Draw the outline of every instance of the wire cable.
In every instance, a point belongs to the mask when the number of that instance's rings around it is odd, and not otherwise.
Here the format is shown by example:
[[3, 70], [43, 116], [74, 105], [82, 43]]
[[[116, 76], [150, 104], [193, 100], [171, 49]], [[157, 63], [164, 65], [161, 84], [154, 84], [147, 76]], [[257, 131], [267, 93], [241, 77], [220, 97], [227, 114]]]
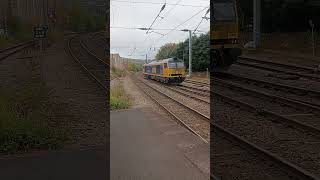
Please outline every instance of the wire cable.
[[209, 8], [204, 16], [204, 18], [203, 16], [200, 22], [197, 26], [193, 32], [194, 35], [195, 33], [205, 18], [208, 13], [210, 12], [210, 8]]
[[[176, 26], [176, 27], [167, 33], [163, 36], [158, 39], [159, 40], [170, 33], [175, 30], [179, 27], [187, 22], [197, 15], [199, 14], [206, 9], [209, 8], [209, 9], [206, 13], [206, 15], [207, 15], [210, 9], [209, 7], [207, 7], [203, 9], [195, 14], [185, 21]], [[169, 56], [170, 55], [172, 54], [174, 49], [171, 49]], [[202, 17], [202, 19], [201, 22], [203, 19]]]
[[[155, 47], [152, 47], [156, 44], [158, 44], [161, 39], [168, 37], [168, 35], [189, 21], [202, 12], [210, 6], [193, 6], [196, 7], [205, 7], [199, 11], [186, 20], [176, 26], [172, 29], [168, 29], [152, 28], [154, 25], [156, 21], [160, 16], [161, 13], [167, 5], [173, 5], [166, 13], [163, 18], [159, 21], [157, 25], [161, 23], [174, 9], [177, 6], [188, 6], [190, 5], [186, 5], [178, 4], [183, 0], [179, 0], [174, 4], [169, 4], [165, 2], [163, 3], [142, 2], [135, 2], [116, 0], [110, 0], [116, 2], [126, 2], [135, 3], [154, 4], [163, 4], [163, 5], [160, 11], [149, 27], [150, 28], [146, 28], [126, 27], [116, 27], [114, 26], [109, 28], [120, 29], [139, 30], [147, 30], [148, 37], [147, 35], [146, 39], [142, 42], [145, 42], [150, 36], [150, 34], [155, 33], [162, 35], [152, 43], [153, 44], [147, 47], [149, 47], [147, 53], [148, 55], [153, 48], [155, 52]], [[136, 51], [137, 47], [135, 45], [130, 55], [131, 56], [136, 53]], [[168, 31], [168, 32], [164, 34], [153, 31], [154, 30], [159, 30]], [[203, 17], [200, 22], [195, 29], [194, 34], [198, 29], [203, 21]], [[209, 9], [206, 14], [207, 15], [210, 9]], [[172, 53], [173, 52], [169, 53], [172, 54]]]
[[[133, 30], [131, 29], [138, 30], [142, 30], [143, 28], [128, 27], [120, 26], [112, 26], [109, 28], [114, 29], [124, 29]], [[166, 31], [173, 30], [175, 29], [168, 29], [154, 28], [149, 29], [152, 30], [156, 30], [163, 31], [161, 30]]]
[[159, 17], [161, 12], [165, 9], [166, 5], [166, 2], [162, 7], [155, 19], [154, 19], [152, 23], [148, 29], [146, 33], [147, 35], [149, 31], [154, 23], [158, 18]]
[[[111, 2], [115, 2], [126, 3], [143, 4], [156, 4], [154, 5], [158, 4], [162, 4], [164, 3], [152, 2], [147, 2], [135, 1], [131, 1], [115, 0], [111, 0]], [[183, 4], [179, 4], [176, 6], [182, 6], [197, 7], [205, 7], [207, 6], [199, 5]], [[166, 3], [166, 5], [174, 6], [177, 4]]]
[[179, 4], [182, 0], [178, 0], [171, 9], [168, 10], [166, 14], [165, 14], [163, 18], [161, 18], [157, 25], [159, 25], [166, 16]]
[[199, 11], [195, 14], [193, 15], [185, 21], [181, 23], [175, 27], [163, 36], [162, 36], [155, 41], [156, 42], [152, 44], [151, 47], [158, 42], [159, 42], [159, 40], [165, 37], [169, 34], [175, 30], [178, 30], [176, 29], [192, 19], [193, 18], [199, 14], [206, 9], [209, 8], [208, 6], [204, 8]]

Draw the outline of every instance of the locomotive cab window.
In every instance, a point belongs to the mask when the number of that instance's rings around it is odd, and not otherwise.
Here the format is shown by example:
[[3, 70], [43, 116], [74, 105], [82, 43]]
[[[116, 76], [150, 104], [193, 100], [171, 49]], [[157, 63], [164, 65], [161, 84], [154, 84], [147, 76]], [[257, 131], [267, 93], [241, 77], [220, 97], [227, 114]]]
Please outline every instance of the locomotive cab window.
[[213, 15], [214, 21], [235, 21], [236, 19], [236, 11], [235, 6], [233, 2], [233, 1], [222, 3], [224, 2], [218, 2], [220, 1], [216, 0], [217, 2], [216, 1], [213, 5], [213, 11], [214, 11]]
[[176, 58], [172, 58], [174, 59], [169, 60], [168, 64], [169, 62], [169, 68], [174, 68], [172, 69], [179, 68], [184, 68], [184, 62], [181, 60]]
[[148, 73], [152, 73], [152, 67], [148, 66], [145, 66], [145, 72]]
[[177, 68], [184, 68], [185, 67], [183, 62], [178, 62], [177, 64]]

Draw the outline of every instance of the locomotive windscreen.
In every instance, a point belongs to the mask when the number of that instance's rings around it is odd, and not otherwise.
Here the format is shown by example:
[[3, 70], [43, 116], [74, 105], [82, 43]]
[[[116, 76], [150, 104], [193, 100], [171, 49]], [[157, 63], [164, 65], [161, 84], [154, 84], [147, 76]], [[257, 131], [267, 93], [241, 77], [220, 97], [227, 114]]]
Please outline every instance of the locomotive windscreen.
[[174, 59], [169, 60], [168, 64], [169, 66], [169, 68], [184, 68], [185, 66], [184, 67], [184, 62], [181, 60], [177, 58], [172, 58]]
[[213, 10], [214, 21], [235, 21], [236, 19], [236, 14], [235, 10], [234, 3], [230, 2], [225, 3], [217, 2], [218, 3], [213, 3], [213, 7], [214, 11]]

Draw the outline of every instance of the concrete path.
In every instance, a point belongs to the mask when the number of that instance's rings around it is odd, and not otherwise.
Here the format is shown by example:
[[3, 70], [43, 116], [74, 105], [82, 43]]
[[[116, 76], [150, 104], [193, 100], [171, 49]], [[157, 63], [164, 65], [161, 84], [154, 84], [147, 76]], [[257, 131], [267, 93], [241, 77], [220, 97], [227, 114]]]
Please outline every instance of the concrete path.
[[204, 143], [200, 139], [172, 120], [165, 119], [156, 113], [151, 113], [144, 109], [131, 109], [131, 110], [116, 112], [111, 112], [111, 131], [110, 156], [111, 160], [110, 164], [111, 168], [111, 179], [116, 180], [124, 180], [128, 179], [147, 180], [196, 180], [209, 179], [209, 145]]

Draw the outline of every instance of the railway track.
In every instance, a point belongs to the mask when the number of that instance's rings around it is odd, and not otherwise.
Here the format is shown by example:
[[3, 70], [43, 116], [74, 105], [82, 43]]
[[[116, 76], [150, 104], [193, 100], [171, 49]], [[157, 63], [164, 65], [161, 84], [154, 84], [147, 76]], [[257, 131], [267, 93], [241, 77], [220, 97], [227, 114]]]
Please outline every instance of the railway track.
[[[215, 88], [213, 91], [214, 95], [221, 97], [243, 108], [248, 108], [251, 110], [260, 112], [277, 119], [282, 122], [287, 122], [287, 123], [298, 127], [304, 130], [309, 130], [309, 131], [320, 135], [320, 123], [318, 122], [320, 111], [320, 107], [314, 106], [297, 101], [282, 97], [262, 92], [247, 88], [238, 84], [230, 82], [216, 78], [214, 78]], [[306, 118], [309, 121], [305, 122]]]
[[[107, 44], [107, 40], [102, 38], [104, 32], [102, 31], [103, 32], [98, 32], [87, 35], [82, 38], [82, 40], [83, 44], [87, 45], [87, 49], [93, 54], [97, 57], [104, 58], [109, 56], [109, 54], [107, 54], [106, 49], [110, 46]], [[107, 60], [106, 62], [108, 63]]]
[[247, 87], [249, 89], [253, 89], [257, 90], [282, 97], [292, 100], [293, 100], [316, 107], [320, 107], [320, 91], [295, 87], [278, 83], [269, 82], [267, 81], [249, 78], [232, 74], [226, 73], [220, 73], [222, 72], [215, 74], [214, 77], [234, 83], [240, 84]]
[[[287, 162], [295, 166], [299, 166], [300, 169], [306, 169], [310, 170], [309, 174], [313, 176], [313, 178], [319, 179], [319, 174], [312, 168], [320, 165], [316, 163], [315, 156], [311, 157], [302, 153], [303, 149], [317, 149], [316, 145], [311, 145], [309, 144], [302, 147], [293, 147], [291, 142], [295, 141], [299, 142], [305, 140], [301, 137], [307, 138], [308, 136], [315, 141], [319, 138], [320, 132], [320, 123], [318, 122], [319, 116], [319, 107], [316, 107], [309, 104], [305, 104], [294, 100], [258, 91], [236, 83], [221, 79], [212, 77], [213, 82], [215, 87], [212, 91], [216, 100], [220, 99], [232, 105], [241, 109], [248, 109], [252, 112], [256, 111], [258, 115], [262, 116], [263, 121], [257, 120], [260, 125], [266, 121], [270, 121], [272, 125], [265, 126], [273, 129], [281, 124], [285, 124], [289, 129], [296, 128], [293, 132], [300, 134], [298, 140], [296, 140], [290, 136], [289, 130], [286, 138], [282, 138], [283, 143], [276, 143], [270, 146], [270, 145], [261, 143], [260, 146], [273, 152], [277, 158], [278, 157], [285, 159], [290, 158]], [[258, 135], [253, 135], [254, 128], [239, 127], [233, 127], [236, 129], [231, 128], [231, 132], [235, 132], [243, 137], [256, 144], [260, 141], [255, 140], [251, 136], [258, 138]], [[286, 147], [290, 149], [290, 153], [293, 157], [288, 158], [288, 154], [287, 150], [279, 151], [276, 147]], [[277, 110], [282, 108], [283, 112], [273, 112], [269, 109]], [[307, 163], [311, 158], [315, 164], [311, 165]], [[243, 124], [239, 119], [235, 119], [234, 122], [238, 122], [238, 124]], [[261, 104], [264, 106], [271, 106], [267, 109], [261, 108]], [[282, 131], [282, 136], [287, 131], [284, 127]], [[245, 124], [249, 123], [250, 125], [255, 123], [252, 119], [252, 122], [246, 122]], [[267, 139], [266, 135], [264, 135], [261, 140]], [[234, 118], [242, 117], [239, 115], [235, 115]], [[254, 101], [260, 101], [260, 106]], [[300, 117], [297, 119], [291, 119], [296, 116]], [[233, 123], [228, 121], [223, 123]], [[250, 128], [252, 132], [248, 132]], [[240, 129], [236, 130], [237, 128], [241, 128], [241, 132]], [[247, 133], [240, 133], [247, 131]], [[265, 131], [262, 128], [261, 131]], [[273, 130], [277, 132], [279, 130]], [[313, 119], [307, 118], [312, 117]], [[238, 112], [237, 114], [242, 114]]]
[[[138, 78], [134, 78], [134, 81], [139, 88], [154, 101], [159, 105], [167, 112], [171, 115], [186, 128], [196, 135], [206, 143], [208, 143], [210, 139], [210, 131], [209, 127], [210, 117], [178, 101], [174, 98], [170, 96], [156, 88], [152, 86], [147, 82]], [[168, 108], [168, 106], [175, 107], [177, 108]]]
[[302, 66], [290, 64], [276, 63], [277, 62], [265, 61], [257, 59], [242, 57], [240, 57], [236, 63], [236, 64], [249, 67], [253, 67], [253, 68], [265, 70], [280, 73], [282, 73], [299, 77], [313, 80], [320, 81], [320, 74], [315, 73], [316, 69], [317, 68], [314, 68]]
[[183, 91], [190, 93], [196, 94], [200, 96], [209, 98], [210, 96], [210, 91], [197, 88], [198, 87], [190, 86], [183, 85], [179, 85], [175, 87]]
[[94, 81], [98, 84], [100, 88], [107, 91], [108, 90], [107, 81], [107, 77], [106, 75], [110, 72], [107, 72], [108, 68], [108, 64], [98, 57], [93, 53], [84, 45], [79, 36], [75, 36], [77, 37], [70, 38], [68, 42], [67, 49], [71, 56]]
[[195, 85], [201, 88], [210, 88], [210, 83], [202, 81], [198, 81], [187, 79], [183, 82], [185, 83]]
[[166, 85], [162, 83], [155, 81], [149, 80], [147, 81], [151, 83], [151, 82], [164, 87], [167, 89], [177, 93], [185, 97], [187, 97], [198, 101], [204, 103], [208, 105], [210, 103], [209, 99], [207, 95], [197, 91], [193, 91], [188, 89], [181, 88], [180, 86], [170, 85]]
[[16, 45], [5, 49], [1, 49], [0, 52], [0, 61], [1, 61], [12, 55], [17, 53], [27, 48], [32, 47], [35, 43], [37, 41], [32, 41], [34, 40], [30, 41], [19, 44]]
[[[280, 119], [264, 112], [256, 112], [256, 108], [251, 106], [251, 110], [244, 109], [244, 103], [238, 100], [236, 102], [226, 95], [214, 93], [215, 101], [214, 108], [216, 113], [214, 118], [216, 123], [222, 126], [240, 137], [245, 139], [251, 143], [269, 152], [277, 159], [282, 159], [287, 165], [289, 164], [302, 170], [308, 172], [317, 179], [319, 175], [317, 170], [320, 165], [317, 160], [319, 157], [318, 145], [319, 133], [318, 129], [311, 131], [303, 125], [294, 124], [293, 122], [288, 122], [292, 119]], [[231, 114], [226, 112], [233, 112]], [[226, 114], [228, 114], [226, 118]]]
[[[240, 144], [242, 150], [235, 152], [241, 155], [237, 156], [239, 164], [244, 163], [239, 159], [243, 158], [242, 154], [245, 153], [251, 157], [251, 159], [260, 159], [256, 157], [263, 157], [263, 161], [259, 160], [255, 160], [258, 164], [261, 163], [265, 165], [267, 161], [273, 167], [276, 172], [275, 178], [279, 177], [279, 173], [282, 173], [282, 175], [287, 177], [287, 179], [291, 179], [292, 174], [296, 177], [302, 177], [299, 179], [318, 179], [313, 174], [297, 166], [275, 154], [254, 144], [243, 138], [237, 135], [226, 129], [222, 126], [210, 121], [211, 126], [211, 130], [215, 135], [214, 137], [216, 141], [222, 141], [226, 142], [229, 146], [231, 146], [239, 148], [239, 145], [234, 144]], [[170, 97], [157, 89], [147, 84], [147, 82], [140, 81], [139, 83], [136, 83], [148, 96], [179, 121], [188, 129], [194, 133], [194, 126], [188, 125], [190, 124], [185, 125], [184, 120], [192, 117], [189, 113], [190, 110], [185, 105], [174, 100], [174, 98]], [[230, 158], [230, 152], [223, 152], [225, 153], [219, 154], [219, 158], [225, 160]], [[171, 106], [173, 107], [177, 107], [186, 109], [188, 111], [176, 110], [178, 111], [172, 110]], [[215, 178], [218, 179], [220, 172], [212, 172], [215, 174]], [[153, 93], [160, 93], [162, 98], [155, 98], [158, 96]], [[181, 113], [187, 113], [187, 116], [180, 117]], [[170, 98], [171, 103], [163, 99]], [[259, 176], [260, 172], [255, 170], [257, 176]], [[251, 153], [247, 151], [256, 153], [253, 157]], [[204, 120], [209, 121], [208, 116]], [[219, 145], [215, 148], [219, 149]], [[276, 164], [278, 167], [273, 166]], [[253, 169], [258, 167], [254, 166]], [[225, 141], [227, 138], [228, 142]], [[238, 153], [241, 151], [243, 153]], [[268, 172], [271, 174], [273, 172]], [[140, 85], [143, 84], [143, 87]], [[214, 159], [217, 160], [217, 157]], [[288, 176], [289, 173], [291, 176]], [[149, 88], [150, 90], [146, 90]], [[230, 144], [230, 140], [232, 141]], [[173, 102], [175, 103], [171, 104]]]
[[205, 97], [210, 97], [210, 86], [207, 84], [195, 81], [187, 80], [186, 80], [181, 84], [179, 84], [175, 87], [178, 89], [187, 92], [192, 93]]
[[207, 96], [203, 94], [195, 92], [196, 93], [189, 93], [191, 92], [187, 90], [189, 89], [185, 89], [174, 87], [166, 86], [167, 88], [184, 96], [187, 97], [194, 99], [198, 101], [206, 103], [206, 104], [210, 104], [209, 96]]
[[211, 128], [211, 136], [213, 136], [214, 140], [211, 144], [211, 171], [216, 177], [216, 179], [249, 179], [247, 180], [266, 179], [270, 180], [277, 179], [287, 179], [289, 180], [294, 179], [301, 180], [308, 179], [316, 180], [320, 179], [311, 173], [300, 168], [280, 157], [248, 141], [218, 125], [213, 125]]

